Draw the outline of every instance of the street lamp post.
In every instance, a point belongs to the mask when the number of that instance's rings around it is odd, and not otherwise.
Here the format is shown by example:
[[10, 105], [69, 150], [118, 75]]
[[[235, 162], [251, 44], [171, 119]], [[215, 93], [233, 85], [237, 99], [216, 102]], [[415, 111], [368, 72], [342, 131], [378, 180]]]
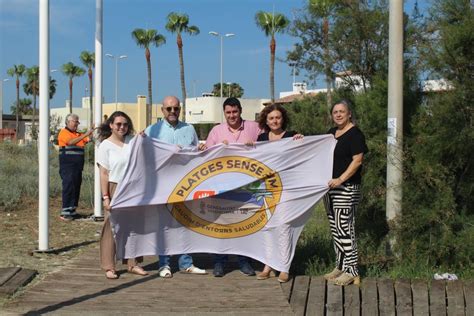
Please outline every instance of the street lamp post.
[[194, 80], [192, 81], [193, 85], [193, 97], [196, 98], [196, 84], [197, 80]]
[[236, 35], [232, 33], [227, 33], [223, 35], [219, 34], [218, 32], [212, 31], [208, 34], [218, 37], [220, 37], [220, 96], [222, 99], [223, 95], [223, 41], [224, 37], [231, 37]]
[[0, 81], [0, 129], [4, 128], [3, 127], [3, 82], [5, 82], [11, 80], [7, 78]]
[[228, 96], [230, 99], [231, 86], [232, 82], [228, 82], [226, 83], [228, 87]]
[[117, 111], [118, 97], [118, 61], [121, 59], [127, 58], [129, 56], [125, 55], [115, 56], [111, 54], [105, 54], [105, 56], [115, 60], [115, 111]]

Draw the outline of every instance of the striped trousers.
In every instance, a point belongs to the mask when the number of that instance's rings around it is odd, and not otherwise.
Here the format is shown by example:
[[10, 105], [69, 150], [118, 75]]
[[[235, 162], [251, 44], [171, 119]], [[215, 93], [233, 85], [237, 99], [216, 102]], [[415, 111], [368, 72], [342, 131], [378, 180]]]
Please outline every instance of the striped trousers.
[[333, 239], [334, 247], [336, 255], [336, 260], [337, 268], [351, 275], [356, 276], [359, 274], [358, 269], [358, 254], [355, 233], [355, 213], [361, 197], [361, 191], [360, 184], [344, 184], [328, 191], [324, 198], [324, 202], [328, 218]]

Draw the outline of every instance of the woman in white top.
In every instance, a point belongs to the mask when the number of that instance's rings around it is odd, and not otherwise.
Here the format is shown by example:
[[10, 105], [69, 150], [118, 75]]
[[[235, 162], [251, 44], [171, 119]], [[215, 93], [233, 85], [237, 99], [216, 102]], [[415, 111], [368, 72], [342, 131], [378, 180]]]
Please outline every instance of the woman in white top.
[[[110, 202], [117, 186], [117, 183], [121, 181], [124, 175], [130, 154], [130, 149], [128, 144], [132, 138], [134, 131], [132, 121], [126, 113], [120, 111], [116, 111], [103, 123], [99, 129], [99, 139], [101, 142], [98, 149], [98, 163], [100, 171], [100, 183], [103, 196], [103, 204], [105, 211], [105, 217], [100, 240], [100, 252], [101, 268], [105, 270], [107, 279], [117, 279], [118, 277], [115, 268], [115, 259], [116, 251], [115, 242], [109, 217], [110, 215]], [[127, 262], [129, 272], [140, 275], [148, 275], [138, 263], [143, 261], [143, 257], [131, 259], [124, 259], [123, 263]]]

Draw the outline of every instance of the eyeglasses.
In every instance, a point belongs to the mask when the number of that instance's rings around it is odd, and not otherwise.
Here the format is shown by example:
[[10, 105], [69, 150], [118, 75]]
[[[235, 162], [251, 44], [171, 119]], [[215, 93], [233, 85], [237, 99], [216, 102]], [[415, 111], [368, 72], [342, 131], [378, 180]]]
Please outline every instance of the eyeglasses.
[[170, 111], [174, 110], [174, 112], [176, 112], [180, 111], [180, 107], [176, 106], [177, 107], [167, 107], [164, 109], [168, 112], [172, 112]]
[[123, 126], [125, 128], [126, 128], [130, 125], [129, 124], [125, 122], [126, 123], [121, 123], [119, 122], [114, 124], [119, 128], [121, 128]]

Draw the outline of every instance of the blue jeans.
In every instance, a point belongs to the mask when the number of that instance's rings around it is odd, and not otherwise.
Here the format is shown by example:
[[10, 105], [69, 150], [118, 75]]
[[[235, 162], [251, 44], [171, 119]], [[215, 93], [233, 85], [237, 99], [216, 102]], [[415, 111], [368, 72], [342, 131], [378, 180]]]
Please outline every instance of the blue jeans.
[[[227, 263], [228, 259], [228, 255], [224, 254], [215, 254], [214, 257], [214, 264], [222, 264], [223, 266]], [[239, 267], [242, 267], [245, 263], [249, 264], [249, 258], [245, 256], [237, 255]]]
[[[193, 260], [191, 256], [187, 254], [181, 254], [178, 260], [178, 264], [179, 270], [185, 270], [193, 265]], [[166, 255], [159, 255], [159, 268], [161, 268], [164, 266], [169, 266], [170, 258], [172, 256]]]

